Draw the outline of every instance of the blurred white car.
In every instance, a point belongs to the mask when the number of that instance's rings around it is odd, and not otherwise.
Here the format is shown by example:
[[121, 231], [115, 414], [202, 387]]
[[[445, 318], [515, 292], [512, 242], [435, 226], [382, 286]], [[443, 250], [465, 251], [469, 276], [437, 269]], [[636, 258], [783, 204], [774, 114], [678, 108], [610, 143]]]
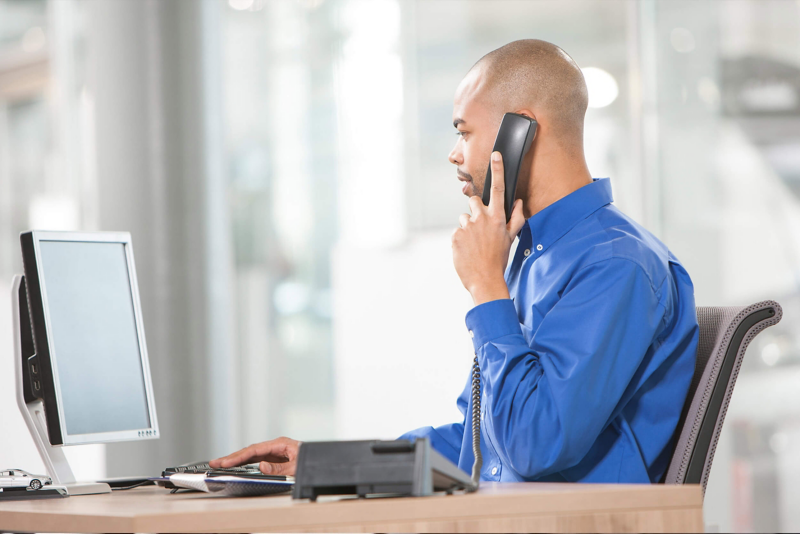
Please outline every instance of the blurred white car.
[[17, 469], [0, 471], [0, 488], [13, 488], [28, 487], [33, 490], [38, 490], [44, 485], [51, 485], [53, 480], [49, 477], [44, 475], [34, 475], [23, 470]]

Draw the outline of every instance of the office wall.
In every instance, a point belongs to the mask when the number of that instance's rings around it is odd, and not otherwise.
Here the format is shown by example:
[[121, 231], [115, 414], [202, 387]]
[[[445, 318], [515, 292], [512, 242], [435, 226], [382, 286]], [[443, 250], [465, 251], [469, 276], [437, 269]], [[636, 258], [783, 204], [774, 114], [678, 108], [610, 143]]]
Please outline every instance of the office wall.
[[[17, 233], [31, 227], [130, 230], [133, 234], [163, 438], [157, 442], [100, 447], [77, 463], [113, 475], [156, 470], [165, 464], [210, 457], [281, 433], [302, 439], [396, 435], [410, 428], [457, 419], [455, 400], [467, 376], [472, 351], [462, 323], [471, 302], [451, 268], [449, 233], [467, 207], [446, 157], [454, 140], [451, 124], [453, 91], [464, 73], [483, 54], [515, 38], [537, 37], [562, 45], [582, 67], [598, 67], [610, 76], [590, 89], [607, 101], [587, 112], [586, 157], [593, 175], [611, 177], [618, 206], [659, 235], [687, 266], [694, 279], [698, 304], [740, 304], [773, 297], [785, 307], [784, 323], [760, 335], [748, 352], [717, 454], [706, 499], [706, 523], [722, 530], [796, 530], [798, 426], [797, 369], [800, 362], [795, 326], [800, 220], [798, 185], [800, 6], [790, 0], [582, 0], [578, 1], [378, 0], [238, 0], [190, 2], [74, 0], [17, 2], [0, 0], [0, 280], [20, 271]], [[0, 458], [35, 464], [9, 395], [0, 393], [0, 424], [24, 435], [19, 440], [0, 434]], [[0, 314], [0, 372], [8, 368], [8, 315]]]

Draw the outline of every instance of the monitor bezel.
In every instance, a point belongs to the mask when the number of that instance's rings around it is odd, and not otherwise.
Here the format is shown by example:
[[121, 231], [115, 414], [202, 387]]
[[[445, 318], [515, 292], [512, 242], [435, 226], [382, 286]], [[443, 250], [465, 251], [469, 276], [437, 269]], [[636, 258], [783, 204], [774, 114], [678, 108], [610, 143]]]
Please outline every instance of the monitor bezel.
[[[160, 435], [157, 417], [146, 341], [131, 237], [129, 232], [69, 232], [32, 230], [31, 234], [43, 314], [46, 340], [59, 429], [61, 436], [61, 443], [54, 443], [50, 436], [51, 445], [73, 445], [149, 439], [156, 439]], [[115, 243], [122, 244], [125, 252], [130, 291], [133, 304], [140, 358], [142, 368], [150, 426], [145, 428], [107, 432], [76, 434], [69, 434], [66, 427], [57, 362], [57, 350], [53, 343], [50, 313], [47, 297], [46, 281], [42, 267], [40, 245], [42, 241], [105, 243]], [[34, 331], [34, 339], [41, 334]], [[31, 280], [26, 275], [26, 284]], [[30, 290], [27, 298], [32, 299]], [[45, 415], [49, 416], [45, 405]]]

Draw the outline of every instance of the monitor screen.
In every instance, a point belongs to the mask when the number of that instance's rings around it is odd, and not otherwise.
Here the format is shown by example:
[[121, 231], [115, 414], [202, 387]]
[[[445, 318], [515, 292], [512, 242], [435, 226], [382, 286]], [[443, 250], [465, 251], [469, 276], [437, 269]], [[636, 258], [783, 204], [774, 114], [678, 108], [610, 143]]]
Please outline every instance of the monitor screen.
[[62, 424], [68, 436], [147, 429], [151, 427], [142, 357], [137, 330], [133, 293], [124, 242], [88, 242], [41, 239], [39, 243], [42, 296], [47, 308], [51, 360], [60, 395], [58, 400], [63, 414]]

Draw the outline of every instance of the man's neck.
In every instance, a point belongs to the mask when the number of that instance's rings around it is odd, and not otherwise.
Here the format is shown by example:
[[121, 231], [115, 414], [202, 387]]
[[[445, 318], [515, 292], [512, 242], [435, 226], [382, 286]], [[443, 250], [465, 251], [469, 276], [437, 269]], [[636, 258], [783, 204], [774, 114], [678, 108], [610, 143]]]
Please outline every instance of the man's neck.
[[591, 183], [592, 179], [582, 152], [570, 154], [559, 148], [549, 150], [544, 147], [536, 147], [544, 150], [538, 150], [533, 156], [533, 163], [529, 176], [527, 197], [524, 201], [524, 215], [526, 219], [534, 215], [543, 209], [587, 184]]

